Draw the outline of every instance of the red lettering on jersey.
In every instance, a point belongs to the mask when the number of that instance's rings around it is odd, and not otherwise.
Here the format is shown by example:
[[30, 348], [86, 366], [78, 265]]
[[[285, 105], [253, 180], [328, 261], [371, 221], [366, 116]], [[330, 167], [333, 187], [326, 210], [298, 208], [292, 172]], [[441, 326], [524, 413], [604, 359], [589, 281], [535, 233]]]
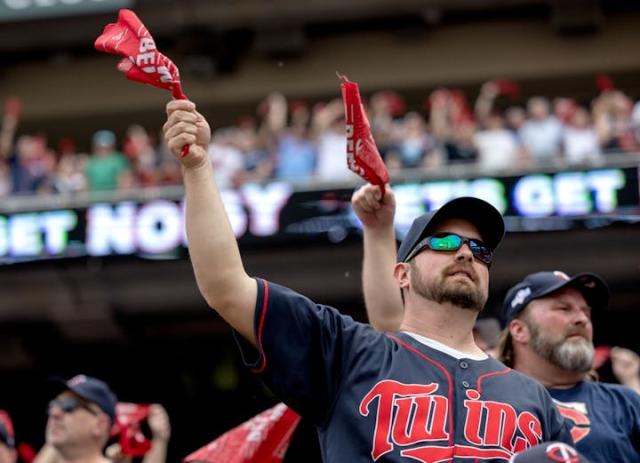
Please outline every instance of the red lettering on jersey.
[[570, 405], [559, 402], [556, 401], [556, 405], [561, 415], [572, 422], [571, 434], [575, 444], [577, 442], [585, 438], [590, 432], [590, 420], [586, 412], [583, 412], [577, 408]]
[[[376, 420], [371, 454], [374, 461], [393, 450], [394, 446], [409, 447], [400, 451], [401, 455], [426, 463], [436, 463], [450, 460], [455, 457], [464, 457], [484, 459], [497, 458], [509, 459], [510, 456], [540, 443], [542, 439], [542, 427], [539, 420], [529, 412], [518, 413], [511, 405], [499, 402], [480, 400], [480, 392], [473, 390], [466, 391], [467, 398], [464, 402], [465, 413], [463, 433], [469, 445], [451, 445], [447, 424], [449, 405], [447, 397], [433, 394], [438, 390], [438, 384], [434, 383], [424, 385], [404, 384], [391, 380], [385, 380], [377, 383], [361, 401], [359, 409], [361, 415], [368, 416], [377, 398]], [[415, 446], [435, 441], [446, 442], [447, 446], [427, 445]]]
[[530, 446], [538, 445], [542, 440], [543, 435], [542, 432], [542, 427], [540, 422], [532, 413], [525, 411], [518, 416], [518, 427], [519, 429]]
[[483, 407], [483, 402], [479, 400], [480, 394], [474, 390], [467, 390], [466, 393], [467, 397], [473, 400], [465, 400], [464, 405], [467, 411], [467, 418], [464, 429], [464, 436], [469, 443], [479, 446], [483, 445], [483, 440], [479, 433], [482, 421]]
[[[372, 456], [374, 460], [392, 450], [391, 436], [397, 437], [402, 436], [403, 432], [407, 433], [402, 439], [405, 445], [415, 444], [417, 441], [410, 440], [416, 436], [429, 435], [426, 429], [413, 433], [414, 423], [409, 422], [408, 412], [399, 424], [394, 418], [394, 408], [399, 407], [398, 402], [404, 398], [408, 398], [413, 406], [412, 398], [427, 397], [438, 389], [439, 385], [435, 383], [423, 385], [411, 384], [407, 385], [391, 380], [385, 380], [377, 383], [362, 400], [359, 408], [361, 415], [368, 416], [370, 404], [374, 399], [378, 398], [378, 408], [376, 418]], [[445, 401], [422, 403], [422, 407], [434, 408], [432, 422], [436, 424], [446, 421], [447, 405], [447, 398], [441, 397]], [[448, 434], [443, 426], [442, 430], [431, 428], [434, 434], [443, 435], [443, 438], [448, 438]], [[437, 410], [438, 404], [444, 404], [444, 410]], [[402, 402], [405, 410], [407, 406], [406, 402]], [[402, 426], [396, 431], [396, 426]], [[427, 416], [424, 421], [426, 424]], [[441, 413], [442, 417], [438, 417]]]
[[[413, 444], [422, 441], [430, 441], [443, 440], [449, 438], [445, 428], [446, 420], [446, 411], [448, 406], [447, 399], [441, 396], [420, 396], [422, 397], [401, 398], [396, 400], [395, 404], [398, 408], [395, 421], [392, 430], [392, 439], [396, 444], [404, 446]], [[413, 415], [413, 423], [410, 422]], [[440, 412], [444, 409], [444, 413]]]
[[512, 449], [512, 441], [516, 434], [517, 420], [517, 412], [511, 405], [503, 403], [487, 401], [489, 402], [484, 402], [484, 406], [487, 412], [485, 436], [484, 441], [484, 446], [499, 446], [506, 449]]

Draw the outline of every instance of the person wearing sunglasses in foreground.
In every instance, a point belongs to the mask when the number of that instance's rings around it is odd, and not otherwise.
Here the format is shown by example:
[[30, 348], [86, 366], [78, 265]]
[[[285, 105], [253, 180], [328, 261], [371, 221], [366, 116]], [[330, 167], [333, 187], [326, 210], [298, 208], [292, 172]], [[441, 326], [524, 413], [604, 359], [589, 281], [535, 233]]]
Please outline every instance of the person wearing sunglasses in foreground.
[[[78, 375], [60, 384], [62, 391], [49, 403], [46, 430], [46, 444], [39, 452], [34, 463], [130, 463], [131, 458], [122, 454], [119, 444], [115, 443], [104, 449], [111, 435], [112, 426], [116, 417], [117, 399], [107, 383], [99, 379], [83, 375]], [[143, 458], [142, 463], [165, 463], [168, 443], [171, 430], [168, 416], [165, 409], [159, 404], [151, 404], [148, 421], [151, 432], [152, 446]]]
[[[211, 133], [207, 123], [191, 102], [180, 100], [167, 104], [168, 119], [163, 129], [168, 148], [182, 164], [186, 198], [186, 225], [191, 259], [199, 289], [207, 302], [238, 332], [244, 360], [286, 404], [316, 425], [324, 462], [474, 461], [505, 463], [514, 453], [547, 440], [572, 441], [568, 430], [545, 389], [535, 381], [509, 369], [483, 353], [473, 342], [472, 329], [477, 315], [487, 300], [490, 258], [504, 235], [504, 223], [498, 211], [486, 202], [471, 198], [448, 203], [436, 213], [418, 217], [402, 244], [394, 270], [397, 289], [404, 294], [405, 308], [400, 332], [385, 334], [282, 286], [248, 277], [206, 153]], [[455, 253], [432, 250], [425, 236], [456, 233], [465, 243]], [[180, 155], [184, 145], [190, 146], [187, 156]]]
[[36, 458], [35, 463], [111, 463], [111, 460], [104, 456], [103, 451], [111, 434], [111, 430], [115, 417], [117, 400], [115, 395], [106, 383], [98, 379], [83, 375], [78, 375], [60, 385], [62, 390], [55, 398], [50, 401], [48, 408], [48, 418], [46, 426], [46, 443]]
[[[571, 278], [562, 272], [540, 272], [529, 275], [508, 292], [504, 301], [503, 315], [507, 324], [497, 348], [497, 357], [507, 365], [541, 382], [548, 390], [556, 402], [560, 413], [567, 418], [578, 450], [582, 452], [593, 462], [605, 463], [640, 461], [640, 397], [628, 387], [588, 381], [594, 353], [592, 338], [591, 310], [602, 310], [607, 306], [609, 295], [607, 286], [599, 276], [591, 273], [582, 273]], [[366, 185], [353, 194], [352, 201], [354, 211], [363, 224], [364, 240], [363, 286], [367, 312], [372, 324], [381, 330], [396, 330], [403, 312], [402, 299], [393, 285], [391, 274], [394, 262], [390, 254], [395, 248], [394, 224], [395, 202], [394, 194], [388, 187], [382, 200], [378, 186]], [[458, 238], [436, 237], [431, 242], [443, 248], [455, 248], [462, 242]], [[482, 253], [476, 249], [476, 258], [481, 261]]]

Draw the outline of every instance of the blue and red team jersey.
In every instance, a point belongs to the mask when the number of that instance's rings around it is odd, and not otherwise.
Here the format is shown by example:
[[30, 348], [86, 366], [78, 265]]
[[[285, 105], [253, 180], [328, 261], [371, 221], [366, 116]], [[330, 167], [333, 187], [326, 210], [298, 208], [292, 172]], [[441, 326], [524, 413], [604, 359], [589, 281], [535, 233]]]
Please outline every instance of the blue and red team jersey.
[[631, 389], [620, 385], [585, 381], [569, 389], [548, 389], [563, 416], [571, 423], [571, 432], [577, 449], [593, 463], [619, 463], [640, 462], [640, 395]]
[[497, 462], [506, 463], [513, 454], [542, 442], [553, 440], [573, 444], [568, 425], [558, 412], [545, 388], [535, 381], [506, 367], [491, 357], [481, 360], [455, 357], [421, 343], [406, 333], [386, 334], [360, 323], [330, 307], [319, 305], [287, 288], [258, 279], [258, 296], [255, 315], [255, 330], [258, 349], [239, 339], [244, 362], [262, 377], [274, 393], [289, 406], [316, 425], [324, 462]]

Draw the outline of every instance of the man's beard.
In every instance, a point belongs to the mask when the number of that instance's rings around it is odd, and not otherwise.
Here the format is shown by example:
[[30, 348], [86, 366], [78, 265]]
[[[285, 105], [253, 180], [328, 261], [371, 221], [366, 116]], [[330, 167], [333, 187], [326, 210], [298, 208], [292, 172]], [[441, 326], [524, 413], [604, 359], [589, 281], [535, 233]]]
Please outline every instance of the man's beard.
[[[448, 303], [464, 309], [480, 312], [486, 303], [487, 296], [476, 286], [472, 284], [462, 284], [452, 281], [452, 279], [446, 276], [441, 281], [440, 279], [429, 282], [425, 281], [415, 261], [410, 261], [411, 271], [410, 277], [411, 285], [415, 292], [426, 299], [442, 304]], [[466, 267], [464, 270], [473, 275], [476, 280], [475, 273]]]
[[531, 333], [531, 339], [530, 346], [537, 354], [554, 365], [568, 371], [581, 373], [585, 373], [591, 370], [594, 356], [594, 348], [593, 343], [584, 338], [568, 340], [566, 334], [559, 340], [555, 341], [546, 336], [539, 327], [529, 321], [525, 321]]

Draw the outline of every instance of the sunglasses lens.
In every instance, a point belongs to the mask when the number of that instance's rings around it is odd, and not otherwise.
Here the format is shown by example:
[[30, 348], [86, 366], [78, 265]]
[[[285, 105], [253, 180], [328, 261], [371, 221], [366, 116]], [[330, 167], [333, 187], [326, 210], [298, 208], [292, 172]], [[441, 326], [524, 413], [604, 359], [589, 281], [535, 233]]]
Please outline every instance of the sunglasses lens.
[[55, 406], [59, 407], [62, 412], [66, 413], [70, 413], [77, 409], [79, 405], [78, 401], [70, 397], [64, 397], [66, 398], [55, 399], [49, 402], [49, 412], [51, 412], [51, 409]]
[[442, 236], [437, 236], [431, 237], [430, 242], [430, 246], [432, 250], [441, 251], [453, 251], [457, 250], [461, 247], [462, 243], [462, 239], [460, 236], [453, 234], [449, 234]]
[[474, 256], [486, 264], [490, 264], [492, 260], [492, 251], [485, 245], [477, 242], [473, 240], [470, 240], [470, 247], [472, 252]]

